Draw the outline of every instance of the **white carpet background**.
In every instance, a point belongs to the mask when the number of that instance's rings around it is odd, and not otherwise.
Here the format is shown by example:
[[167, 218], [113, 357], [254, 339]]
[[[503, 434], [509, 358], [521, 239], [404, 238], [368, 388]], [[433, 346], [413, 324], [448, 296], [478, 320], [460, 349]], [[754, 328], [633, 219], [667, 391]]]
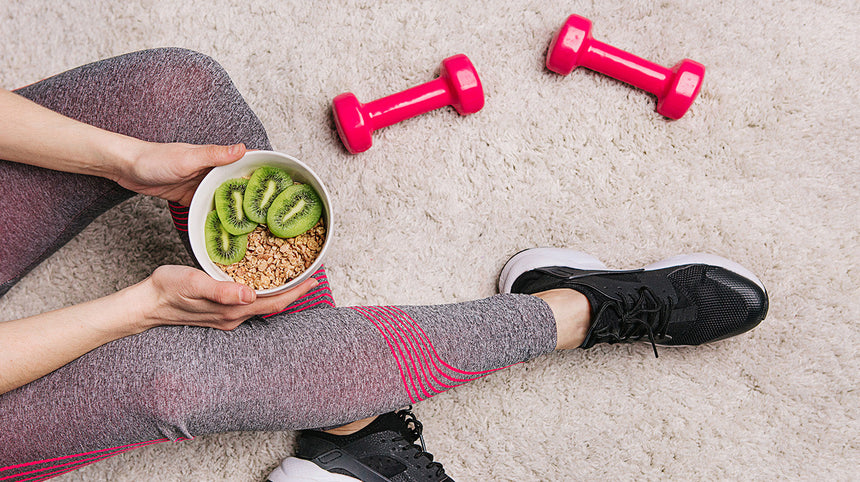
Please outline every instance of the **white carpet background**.
[[[421, 403], [415, 410], [425, 424], [428, 446], [456, 480], [676, 479], [681, 480], [847, 480], [859, 478], [858, 373], [858, 245], [860, 170], [858, 140], [860, 12], [853, 1], [632, 1], [578, 2], [518, 0], [391, 2], [208, 1], [0, 0], [0, 86], [13, 89], [87, 62], [149, 47], [176, 46], [199, 50], [221, 62], [267, 128], [275, 148], [304, 159], [319, 171], [334, 195], [339, 235], [326, 264], [338, 304], [444, 303], [493, 295], [498, 271], [510, 255], [526, 247], [552, 245], [585, 250], [618, 268], [635, 267], [681, 252], [706, 251], [735, 259], [759, 275], [769, 290], [772, 306], [767, 320], [751, 333], [706, 347], [663, 350], [657, 360], [646, 345], [603, 347], [557, 354], [517, 366]], [[0, 300], [0, 319], [10, 319], [84, 301], [139, 281], [160, 264], [186, 262], [163, 203], [139, 196], [108, 212]], [[293, 448], [291, 432], [202, 436], [193, 441], [138, 449], [62, 477], [66, 481], [259, 481]], [[551, 36], [571, 12], [592, 18], [596, 38], [668, 67], [687, 56], [708, 67], [699, 100], [680, 121], [668, 121], [654, 112], [655, 97], [581, 68], [562, 78], [542, 66]], [[486, 105], [479, 113], [462, 118], [448, 107], [377, 132], [370, 152], [347, 155], [334, 130], [329, 105], [335, 95], [350, 90], [365, 102], [435, 78], [442, 58], [464, 52], [474, 61], [485, 87]]]

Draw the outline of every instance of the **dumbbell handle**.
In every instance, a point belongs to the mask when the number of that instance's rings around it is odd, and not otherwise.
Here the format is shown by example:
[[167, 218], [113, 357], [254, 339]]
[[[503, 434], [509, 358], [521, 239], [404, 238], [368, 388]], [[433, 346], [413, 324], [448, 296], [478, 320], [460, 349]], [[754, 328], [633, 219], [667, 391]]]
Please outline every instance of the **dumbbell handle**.
[[579, 65], [604, 74], [659, 96], [665, 92], [672, 77], [672, 71], [665, 67], [654, 63], [602, 42], [591, 39], [585, 39], [587, 48], [581, 55]]
[[452, 104], [454, 100], [451, 90], [448, 86], [446, 79], [441, 77], [397, 93], [363, 104], [364, 112], [370, 122], [372, 130], [377, 130], [430, 111]]

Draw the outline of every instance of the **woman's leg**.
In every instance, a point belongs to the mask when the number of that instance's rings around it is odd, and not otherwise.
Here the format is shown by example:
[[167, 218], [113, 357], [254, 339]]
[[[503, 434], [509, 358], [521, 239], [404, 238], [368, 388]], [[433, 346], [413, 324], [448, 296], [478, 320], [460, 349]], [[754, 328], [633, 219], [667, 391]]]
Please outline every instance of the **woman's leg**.
[[[230, 144], [242, 142], [250, 149], [271, 149], [265, 130], [218, 63], [205, 55], [182, 49], [157, 49], [132, 53], [83, 66], [17, 90], [17, 94], [74, 119], [116, 132], [154, 142], [183, 142], [197, 144]], [[0, 214], [5, 219], [0, 248], [0, 297], [27, 273], [72, 238], [103, 212], [134, 194], [111, 181], [96, 177], [65, 173], [0, 160]], [[320, 282], [319, 286], [284, 310], [285, 314], [320, 306], [335, 306], [323, 268], [313, 275]], [[170, 210], [180, 235], [187, 246], [187, 232], [183, 218], [187, 214], [187, 208], [171, 203]], [[55, 386], [53, 392], [61, 393], [67, 388]], [[41, 403], [50, 403], [50, 397], [46, 395]], [[6, 420], [6, 407], [0, 410]]]
[[[657, 346], [697, 345], [733, 336], [752, 329], [764, 319], [768, 309], [768, 297], [763, 284], [755, 275], [737, 263], [717, 256], [702, 254], [675, 257], [634, 270], [612, 270], [592, 256], [569, 249], [537, 248], [522, 251], [511, 258], [502, 270], [499, 281], [499, 292], [531, 294], [543, 300], [551, 309], [556, 326], [556, 349], [588, 348], [600, 343], [649, 342], [657, 355]], [[303, 431], [297, 439], [295, 455], [284, 460], [268, 477], [270, 482], [286, 482], [296, 480], [332, 480], [340, 474], [364, 480], [427, 480], [451, 482], [443, 468], [425, 451], [420, 423], [408, 411], [380, 416], [368, 425], [363, 420], [335, 431]]]
[[[271, 149], [265, 129], [217, 62], [202, 54], [182, 49], [157, 49], [132, 53], [86, 65], [19, 89], [16, 93], [71, 118], [112, 131], [153, 142], [183, 142], [195, 144], [229, 144], [243, 142], [250, 149]], [[0, 248], [0, 297], [28, 272], [67, 242], [104, 211], [134, 194], [111, 181], [96, 177], [59, 172], [0, 160], [0, 214], [5, 219]], [[183, 218], [188, 209], [173, 204], [170, 209], [183, 240], [187, 240]], [[319, 299], [331, 305], [330, 293], [318, 292]], [[324, 282], [324, 271], [316, 275]]]
[[[709, 254], [676, 257], [635, 270], [610, 270], [593, 258], [572, 250], [541, 249], [525, 251], [513, 257], [501, 272], [500, 295], [479, 301], [439, 306], [326, 308], [252, 319], [230, 332], [194, 327], [160, 327], [104, 345], [47, 376], [0, 396], [0, 413], [4, 413], [4, 431], [0, 433], [0, 465], [78, 453], [64, 462], [73, 465], [142, 443], [233, 430], [281, 430], [337, 425], [414, 403], [507, 366], [560, 348], [591, 347], [595, 344], [646, 341], [653, 345], [696, 345], [740, 334], [757, 326], [767, 314], [768, 296], [760, 279], [738, 264]], [[0, 471], [52, 469], [40, 463]], [[318, 455], [303, 453], [305, 461]]]
[[161, 327], [107, 344], [41, 379], [0, 396], [4, 430], [0, 432], [0, 466], [54, 458], [70, 454], [87, 454], [0, 471], [0, 477], [14, 471], [46, 469], [63, 464], [74, 466], [138, 443], [236, 430], [285, 430], [337, 425], [414, 403], [512, 364], [536, 357], [556, 348], [556, 326], [550, 306], [535, 296], [505, 294], [474, 302], [435, 306], [325, 308], [249, 320], [231, 332], [193, 327]]

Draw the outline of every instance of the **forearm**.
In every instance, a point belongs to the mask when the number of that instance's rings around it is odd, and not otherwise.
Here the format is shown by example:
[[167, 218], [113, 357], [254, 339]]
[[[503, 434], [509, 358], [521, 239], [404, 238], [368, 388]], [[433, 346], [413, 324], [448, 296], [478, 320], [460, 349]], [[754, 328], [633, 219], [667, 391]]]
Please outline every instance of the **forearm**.
[[0, 89], [0, 159], [74, 173], [94, 175], [115, 180], [142, 147], [142, 141], [95, 127], [58, 114], [14, 93]]
[[74, 360], [88, 352], [108, 342], [142, 331], [142, 314], [138, 312], [134, 291], [135, 287], [131, 287], [100, 299], [22, 319], [0, 322], [0, 394], [21, 386], [39, 378]]
[[106, 343], [162, 325], [187, 325], [232, 330], [251, 316], [281, 311], [306, 293], [318, 283], [312, 278], [293, 289], [274, 296], [257, 298], [252, 289], [234, 282], [216, 281], [200, 270], [184, 266], [162, 266], [146, 279], [114, 294], [89, 302], [18, 320], [0, 322], [0, 394], [21, 386], [41, 377]]

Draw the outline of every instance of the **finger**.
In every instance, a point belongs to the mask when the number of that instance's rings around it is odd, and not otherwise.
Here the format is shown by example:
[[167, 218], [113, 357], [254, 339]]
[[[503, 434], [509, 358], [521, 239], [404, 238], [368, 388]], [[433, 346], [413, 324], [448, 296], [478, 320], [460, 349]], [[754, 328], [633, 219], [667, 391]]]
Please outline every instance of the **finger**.
[[222, 166], [234, 162], [244, 156], [246, 149], [242, 143], [228, 146], [212, 145], [204, 146], [204, 149], [206, 160], [205, 166], [210, 167]]
[[253, 314], [266, 314], [280, 311], [309, 292], [319, 284], [315, 278], [310, 278], [289, 291], [270, 297], [260, 297], [249, 307], [253, 309]]
[[222, 305], [248, 305], [254, 302], [256, 298], [256, 293], [250, 288], [242, 284], [231, 282], [221, 281], [215, 283], [214, 290], [211, 296], [207, 297], [209, 300]]
[[[237, 287], [248, 290], [248, 294], [256, 296], [255, 292], [246, 286], [236, 283], [214, 281], [215, 286], [212, 298], [207, 298], [198, 313], [205, 314], [205, 319], [186, 323], [229, 331], [234, 329], [246, 320], [254, 315], [278, 312], [306, 294], [320, 284], [316, 279], [310, 278], [291, 290], [281, 294], [270, 297], [259, 297], [253, 302], [243, 306], [228, 302], [235, 294], [230, 292], [232, 287]], [[215, 294], [219, 290], [225, 290], [224, 293]]]
[[250, 288], [241, 284], [229, 281], [218, 281], [212, 278], [201, 271], [195, 270], [194, 276], [190, 279], [187, 288], [187, 293], [189, 298], [201, 300], [206, 300], [217, 305], [247, 305], [252, 303], [256, 298], [256, 293]]

